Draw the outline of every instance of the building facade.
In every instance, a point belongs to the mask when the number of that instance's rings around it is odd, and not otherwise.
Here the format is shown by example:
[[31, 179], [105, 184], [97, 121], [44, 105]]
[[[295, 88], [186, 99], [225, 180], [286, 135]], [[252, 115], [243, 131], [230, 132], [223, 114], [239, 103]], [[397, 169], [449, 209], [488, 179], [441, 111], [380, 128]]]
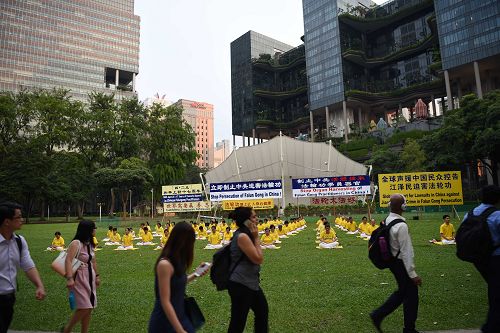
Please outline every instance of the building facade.
[[196, 161], [196, 165], [201, 168], [210, 169], [214, 167], [214, 134], [213, 113], [214, 109], [212, 104], [183, 99], [179, 99], [175, 104], [183, 108], [183, 117], [187, 123], [191, 126], [196, 136], [196, 150], [198, 154], [198, 157]]
[[[270, 117], [275, 117], [275, 112], [267, 110], [265, 105], [258, 105], [260, 100], [264, 104], [274, 103], [268, 101], [273, 93], [273, 88], [269, 78], [274, 73], [271, 62], [287, 51], [293, 49], [293, 47], [281, 42], [253, 31], [249, 31], [231, 43], [231, 61], [232, 105], [232, 129], [233, 135], [240, 135], [248, 138], [248, 144], [250, 144], [250, 136], [255, 138], [256, 120], [264, 120], [264, 116], [258, 114], [269, 113]], [[262, 66], [254, 66], [254, 62], [259, 61], [259, 58]], [[261, 91], [261, 97], [258, 101], [256, 94]], [[265, 68], [259, 68], [266, 66], [266, 61], [268, 65], [267, 76]]]
[[1, 0], [0, 5], [0, 91], [16, 91], [36, 88], [51, 89], [55, 87], [69, 89], [73, 97], [84, 101], [89, 93], [93, 91], [108, 93], [114, 93], [117, 98], [136, 96], [135, 87], [135, 78], [139, 71], [139, 45], [140, 17], [134, 14], [134, 0], [77, 0], [73, 1], [59, 0], [31, 1], [19, 0]]
[[221, 164], [230, 154], [231, 150], [230, 141], [226, 139], [216, 143], [214, 151], [214, 168]]
[[[304, 133], [303, 123], [296, 121], [305, 114], [309, 117], [309, 128], [306, 130], [313, 139], [323, 139], [331, 137], [347, 137], [350, 132], [370, 129], [370, 124], [377, 123], [382, 119], [390, 124], [406, 111], [410, 120], [417, 116], [412, 110], [420, 98], [428, 107], [430, 117], [454, 108], [463, 94], [473, 92], [481, 96], [484, 90], [492, 90], [500, 87], [500, 32], [498, 28], [500, 6], [497, 0], [473, 1], [431, 0], [393, 0], [378, 6], [368, 0], [303, 0], [305, 72], [307, 80], [306, 97], [298, 103], [305, 108], [300, 115], [286, 119], [289, 125], [284, 132], [296, 136]], [[252, 73], [254, 87], [252, 100], [253, 114], [249, 117], [245, 133], [253, 126], [259, 138], [267, 138], [259, 128], [267, 121], [270, 128], [278, 122], [272, 115], [259, 113], [255, 103], [261, 92], [255, 89], [255, 78], [259, 70], [253, 61], [246, 59], [246, 66]], [[266, 71], [267, 81], [274, 81], [281, 76], [272, 71]], [[292, 74], [289, 80], [285, 74], [283, 86], [296, 79]], [[233, 118], [241, 114], [235, 106], [233, 97]], [[280, 103], [274, 103], [278, 108], [285, 109]], [[270, 131], [271, 137], [277, 135], [277, 131]], [[232, 135], [241, 135], [239, 129]], [[232, 54], [238, 52], [232, 48]]]

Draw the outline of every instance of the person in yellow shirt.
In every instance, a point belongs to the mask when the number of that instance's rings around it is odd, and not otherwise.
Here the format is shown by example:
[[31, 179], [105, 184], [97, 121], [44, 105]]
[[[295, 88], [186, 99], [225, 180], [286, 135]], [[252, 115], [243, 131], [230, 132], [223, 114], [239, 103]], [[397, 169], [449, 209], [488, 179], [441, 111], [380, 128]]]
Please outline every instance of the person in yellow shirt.
[[264, 233], [261, 237], [261, 248], [264, 249], [280, 249], [274, 244], [275, 240], [274, 237], [270, 234], [270, 230], [271, 229], [267, 228], [264, 231]]
[[175, 222], [170, 222], [170, 219], [168, 222], [169, 227], [168, 230], [169, 228], [169, 233], [171, 233], [174, 226], [175, 226]]
[[325, 226], [328, 222], [326, 217], [323, 217], [321, 221], [323, 223], [320, 223], [317, 227], [317, 235], [319, 236], [322, 231], [324, 231]]
[[137, 243], [137, 245], [153, 245], [156, 243], [153, 243], [153, 236], [147, 226], [146, 225], [143, 229], [143, 234], [141, 237], [142, 241]]
[[103, 239], [104, 242], [110, 241], [111, 237], [113, 233], [113, 227], [114, 226], [110, 225], [108, 227], [107, 235], [106, 233], [106, 238]]
[[146, 227], [145, 223], [141, 223], [140, 226], [138, 233], [138, 235], [137, 239], [142, 239], [143, 234], [144, 236], [145, 231], [144, 231], [145, 229], [144, 228]]
[[374, 231], [380, 226], [378, 225], [377, 225], [375, 220], [373, 217], [370, 221], [370, 224], [368, 230], [368, 235], [371, 236], [373, 232]]
[[233, 222], [232, 220], [231, 225], [231, 229], [233, 232], [237, 230], [238, 227], [237, 226], [234, 220]]
[[63, 251], [65, 246], [65, 243], [63, 238], [62, 237], [60, 232], [58, 231], [56, 231], [54, 235], [55, 236], [52, 241], [51, 246], [50, 246], [46, 249], [49, 251]]
[[282, 242], [279, 239], [279, 235], [274, 224], [271, 224], [270, 227], [270, 235], [273, 237], [274, 241], [275, 244], [279, 244]]
[[164, 233], [164, 230], [160, 222], [157, 222], [156, 226], [155, 227], [155, 234], [153, 234], [153, 236], [160, 237], [162, 237]]
[[109, 241], [105, 242], [105, 245], [109, 246], [116, 245], [121, 245], [121, 237], [119, 233], [117, 232], [117, 228], [113, 228], [111, 236], [109, 239]]
[[125, 232], [122, 238], [122, 244], [117, 248], [114, 250], [132, 250], [134, 249], [133, 244], [133, 236], [131, 233], [131, 228], [125, 228]]
[[316, 228], [318, 229], [320, 226], [321, 225], [323, 224], [323, 220], [324, 216], [322, 213], [319, 218], [316, 222]]
[[277, 232], [280, 239], [284, 238], [288, 238], [288, 236], [286, 234], [286, 230], [284, 229], [282, 224], [280, 224], [279, 223]]
[[365, 238], [369, 237], [369, 232], [370, 224], [369, 224], [366, 216], [363, 216], [362, 218], [362, 222], [359, 224], [358, 229], [359, 234], [360, 232], [360, 237]]
[[331, 230], [330, 223], [326, 223], [324, 231], [320, 234], [320, 242], [317, 248], [322, 249], [329, 249], [334, 248], [339, 246], [339, 244], [338, 239], [334, 230]]
[[163, 249], [163, 248], [167, 242], [170, 234], [167, 227], [166, 229], [165, 227], [164, 232], [160, 240], [160, 245], [158, 245], [155, 249], [155, 250], [159, 250]]
[[214, 224], [211, 227], [211, 232], [207, 237], [208, 243], [204, 249], [217, 249], [222, 248], [223, 245], [221, 243], [221, 237], [219, 232], [217, 232], [217, 228]]
[[443, 223], [440, 227], [440, 233], [441, 241], [443, 245], [449, 245], [456, 244], [455, 241], [455, 230], [453, 224], [450, 223], [450, 216], [448, 215], [444, 215], [443, 218]]
[[286, 225], [282, 228], [287, 232], [287, 235], [296, 235], [296, 233], [292, 228], [292, 227], [287, 219], [286, 221], [285, 219], [284, 225]]
[[357, 229], [357, 225], [355, 221], [354, 221], [352, 217], [348, 217], [347, 223], [346, 225], [348, 232], [347, 230], [347, 234], [354, 234], [358, 233]]
[[203, 225], [200, 225], [198, 229], [197, 235], [196, 239], [201, 240], [206, 240], [207, 238], [207, 232], [204, 227]]
[[222, 239], [222, 244], [224, 245], [229, 244], [233, 236], [233, 232], [232, 232], [230, 227], [228, 226], [226, 226], [226, 228], [223, 234]]

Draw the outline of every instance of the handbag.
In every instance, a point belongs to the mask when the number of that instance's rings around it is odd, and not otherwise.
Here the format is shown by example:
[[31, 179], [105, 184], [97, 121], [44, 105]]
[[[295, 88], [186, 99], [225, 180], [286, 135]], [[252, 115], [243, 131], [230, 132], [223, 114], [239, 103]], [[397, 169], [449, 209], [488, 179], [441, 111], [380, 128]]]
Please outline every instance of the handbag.
[[[67, 251], [62, 251], [58, 256], [52, 263], [51, 266], [54, 271], [64, 277], [66, 277], [66, 272], [65, 263], [67, 255]], [[81, 244], [80, 244], [76, 255], [72, 262], [72, 275], [74, 275], [82, 263], [83, 262], [78, 259], [77, 259], [80, 253], [81, 249]]]
[[192, 324], [194, 329], [197, 330], [201, 328], [205, 323], [205, 318], [194, 297], [186, 297], [184, 298], [185, 310], [186, 314], [188, 318]]

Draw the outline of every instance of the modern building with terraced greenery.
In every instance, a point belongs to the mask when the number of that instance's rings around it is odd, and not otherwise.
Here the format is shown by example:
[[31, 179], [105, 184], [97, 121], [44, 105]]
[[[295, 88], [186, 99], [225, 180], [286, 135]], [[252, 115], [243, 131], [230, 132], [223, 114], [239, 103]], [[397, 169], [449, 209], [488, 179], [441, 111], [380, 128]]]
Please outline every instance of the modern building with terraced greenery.
[[[377, 6], [369, 0], [303, 0], [304, 28], [303, 45], [264, 49], [245, 34], [231, 44], [233, 104], [233, 135], [239, 135], [256, 140], [272, 138], [281, 131], [292, 136], [307, 133], [316, 140], [332, 137], [347, 137], [350, 132], [367, 128], [382, 118], [390, 125], [405, 109], [410, 120], [416, 116], [412, 110], [419, 98], [429, 105], [430, 117], [436, 116], [437, 109], [452, 109], [463, 94], [472, 92], [482, 96], [482, 92], [500, 88], [500, 32], [497, 25], [500, 20], [500, 4], [498, 0], [471, 1], [439, 0], [393, 0]], [[251, 56], [241, 56], [241, 39], [246, 39], [246, 48], [252, 49]]]

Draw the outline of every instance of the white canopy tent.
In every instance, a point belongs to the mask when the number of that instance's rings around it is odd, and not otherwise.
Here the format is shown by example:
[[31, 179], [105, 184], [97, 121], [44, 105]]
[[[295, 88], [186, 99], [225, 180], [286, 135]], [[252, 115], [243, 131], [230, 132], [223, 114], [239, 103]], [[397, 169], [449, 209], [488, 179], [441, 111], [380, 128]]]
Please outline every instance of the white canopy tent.
[[[367, 175], [369, 167], [350, 159], [342, 154], [329, 143], [314, 143], [297, 140], [289, 137], [280, 135], [266, 142], [253, 146], [243, 147], [233, 151], [227, 159], [217, 167], [205, 174], [205, 178], [208, 184], [215, 183], [233, 182], [259, 180], [270, 180], [281, 179], [284, 186], [284, 197], [280, 205], [284, 207], [290, 202], [296, 203], [296, 199], [292, 198], [291, 183], [292, 178], [326, 177], [333, 176]], [[300, 203], [309, 204], [308, 199], [302, 199], [306, 201]]]

